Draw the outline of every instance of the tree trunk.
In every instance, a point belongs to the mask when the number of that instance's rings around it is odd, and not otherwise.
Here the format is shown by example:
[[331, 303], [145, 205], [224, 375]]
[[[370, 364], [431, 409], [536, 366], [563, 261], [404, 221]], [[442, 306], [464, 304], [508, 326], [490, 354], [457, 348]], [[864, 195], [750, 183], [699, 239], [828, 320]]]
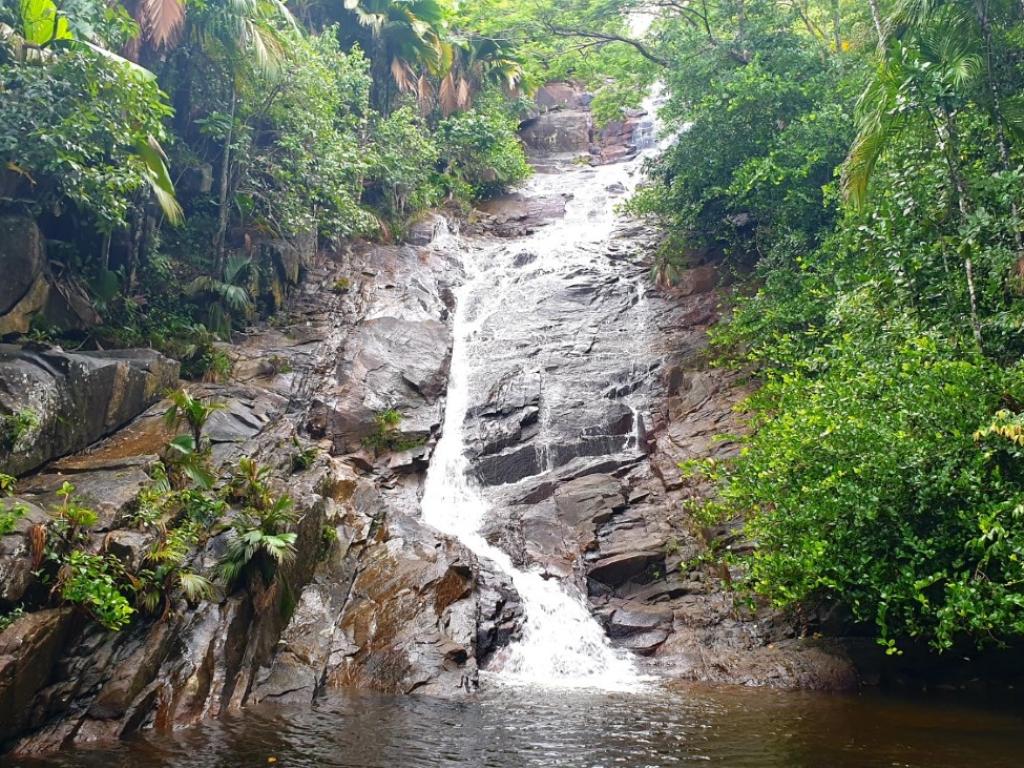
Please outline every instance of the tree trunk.
[[[959, 162], [959, 138], [955, 115], [943, 106], [941, 110], [945, 132], [945, 136], [940, 135], [940, 140], [944, 139], [947, 164], [956, 195], [961, 221], [965, 222], [970, 212], [969, 195]], [[970, 308], [970, 321], [974, 338], [980, 350], [982, 346], [982, 337], [977, 305], [977, 297], [972, 256], [967, 255], [964, 260], [964, 268]]]
[[878, 38], [878, 44], [880, 49], [884, 49], [886, 42], [886, 37], [884, 25], [878, 4], [878, 0], [868, 0], [871, 11], [872, 17]]
[[229, 124], [223, 150], [220, 173], [218, 203], [218, 226], [215, 239], [215, 245], [216, 267], [218, 276], [222, 274], [225, 260], [225, 244], [229, 211], [227, 203], [230, 173], [231, 151], [237, 97], [234, 84], [232, 80], [230, 95]]

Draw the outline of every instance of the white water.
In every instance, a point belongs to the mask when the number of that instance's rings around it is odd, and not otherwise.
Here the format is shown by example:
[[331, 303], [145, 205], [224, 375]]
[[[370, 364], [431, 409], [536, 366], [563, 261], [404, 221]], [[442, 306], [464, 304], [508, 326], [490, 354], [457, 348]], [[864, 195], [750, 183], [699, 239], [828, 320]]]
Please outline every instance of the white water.
[[[508, 554], [487, 542], [480, 533], [488, 505], [472, 477], [464, 445], [465, 416], [470, 405], [471, 346], [482, 325], [516, 299], [515, 291], [525, 270], [555, 271], [584, 265], [614, 270], [612, 265], [593, 256], [607, 242], [617, 222], [614, 205], [626, 197], [611, 197], [605, 188], [617, 182], [628, 190], [634, 189], [642, 158], [630, 163], [584, 170], [572, 169], [562, 174], [535, 177], [525, 192], [538, 195], [569, 189], [575, 195], [567, 206], [565, 217], [539, 229], [535, 235], [495, 247], [463, 248], [468, 280], [456, 292], [457, 306], [454, 322], [454, 342], [443, 432], [432, 458], [422, 500], [423, 521], [460, 541], [482, 559], [509, 576], [520, 597], [525, 616], [522, 637], [500, 653], [497, 680], [504, 684], [627, 691], [643, 687], [643, 679], [630, 656], [613, 648], [580, 594], [569, 594], [558, 579], [547, 579], [537, 570], [516, 568]], [[538, 256], [526, 270], [512, 268], [509, 248], [525, 248]], [[644, 301], [644, 288], [638, 283], [638, 299]]]

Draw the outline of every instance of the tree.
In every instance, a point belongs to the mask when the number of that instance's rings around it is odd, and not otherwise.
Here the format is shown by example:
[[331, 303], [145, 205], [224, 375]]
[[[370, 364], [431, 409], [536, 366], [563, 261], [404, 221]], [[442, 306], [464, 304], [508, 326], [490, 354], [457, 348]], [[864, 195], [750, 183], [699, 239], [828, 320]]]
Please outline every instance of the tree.
[[[947, 12], [931, 19], [907, 40], [895, 40], [863, 94], [858, 107], [858, 133], [844, 167], [842, 188], [856, 206], [864, 203], [872, 173], [888, 144], [904, 130], [921, 123], [931, 128], [946, 161], [953, 200], [962, 219], [966, 221], [971, 209], [971, 201], [960, 159], [962, 152], [957, 116], [979, 79], [983, 66], [972, 31], [960, 16]], [[970, 305], [970, 323], [975, 340], [980, 347], [982, 340], [972, 257], [967, 252], [963, 264]]]
[[[453, 50], [447, 39], [446, 7], [438, 0], [344, 0], [344, 10], [369, 36], [355, 36], [354, 42], [363, 44], [370, 59], [373, 78], [373, 103], [385, 116], [392, 110], [392, 86], [405, 93], [415, 93], [422, 75], [438, 76], [449, 66]], [[346, 28], [343, 19], [342, 32]]]

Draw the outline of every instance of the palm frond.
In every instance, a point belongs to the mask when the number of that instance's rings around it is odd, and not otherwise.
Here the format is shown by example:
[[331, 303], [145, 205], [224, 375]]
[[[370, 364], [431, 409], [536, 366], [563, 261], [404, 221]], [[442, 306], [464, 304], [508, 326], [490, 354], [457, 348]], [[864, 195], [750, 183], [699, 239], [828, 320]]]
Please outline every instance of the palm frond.
[[142, 0], [136, 5], [135, 18], [139, 25], [142, 35], [157, 49], [170, 48], [179, 41], [184, 26], [185, 14], [185, 7], [181, 0]]

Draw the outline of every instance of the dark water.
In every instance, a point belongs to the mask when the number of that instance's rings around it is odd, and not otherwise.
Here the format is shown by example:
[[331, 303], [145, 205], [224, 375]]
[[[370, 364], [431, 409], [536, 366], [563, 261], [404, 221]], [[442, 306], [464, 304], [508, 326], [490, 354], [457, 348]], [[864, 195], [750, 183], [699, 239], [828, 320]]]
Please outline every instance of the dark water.
[[731, 768], [846, 768], [871, 766], [929, 768], [1018, 768], [1024, 765], [1024, 718], [1020, 709], [969, 704], [952, 695], [911, 700], [876, 695], [832, 696], [740, 688], [698, 689], [647, 694], [595, 694], [493, 689], [468, 704], [416, 697], [397, 698], [361, 693], [335, 695], [313, 709], [257, 707], [239, 716], [171, 734], [151, 735], [103, 749], [68, 751], [46, 761], [0, 760], [0, 765], [22, 767], [145, 768], [163, 767], [218, 768], [241, 766], [380, 768], [486, 767], [633, 768], [698, 765], [727, 766]]

